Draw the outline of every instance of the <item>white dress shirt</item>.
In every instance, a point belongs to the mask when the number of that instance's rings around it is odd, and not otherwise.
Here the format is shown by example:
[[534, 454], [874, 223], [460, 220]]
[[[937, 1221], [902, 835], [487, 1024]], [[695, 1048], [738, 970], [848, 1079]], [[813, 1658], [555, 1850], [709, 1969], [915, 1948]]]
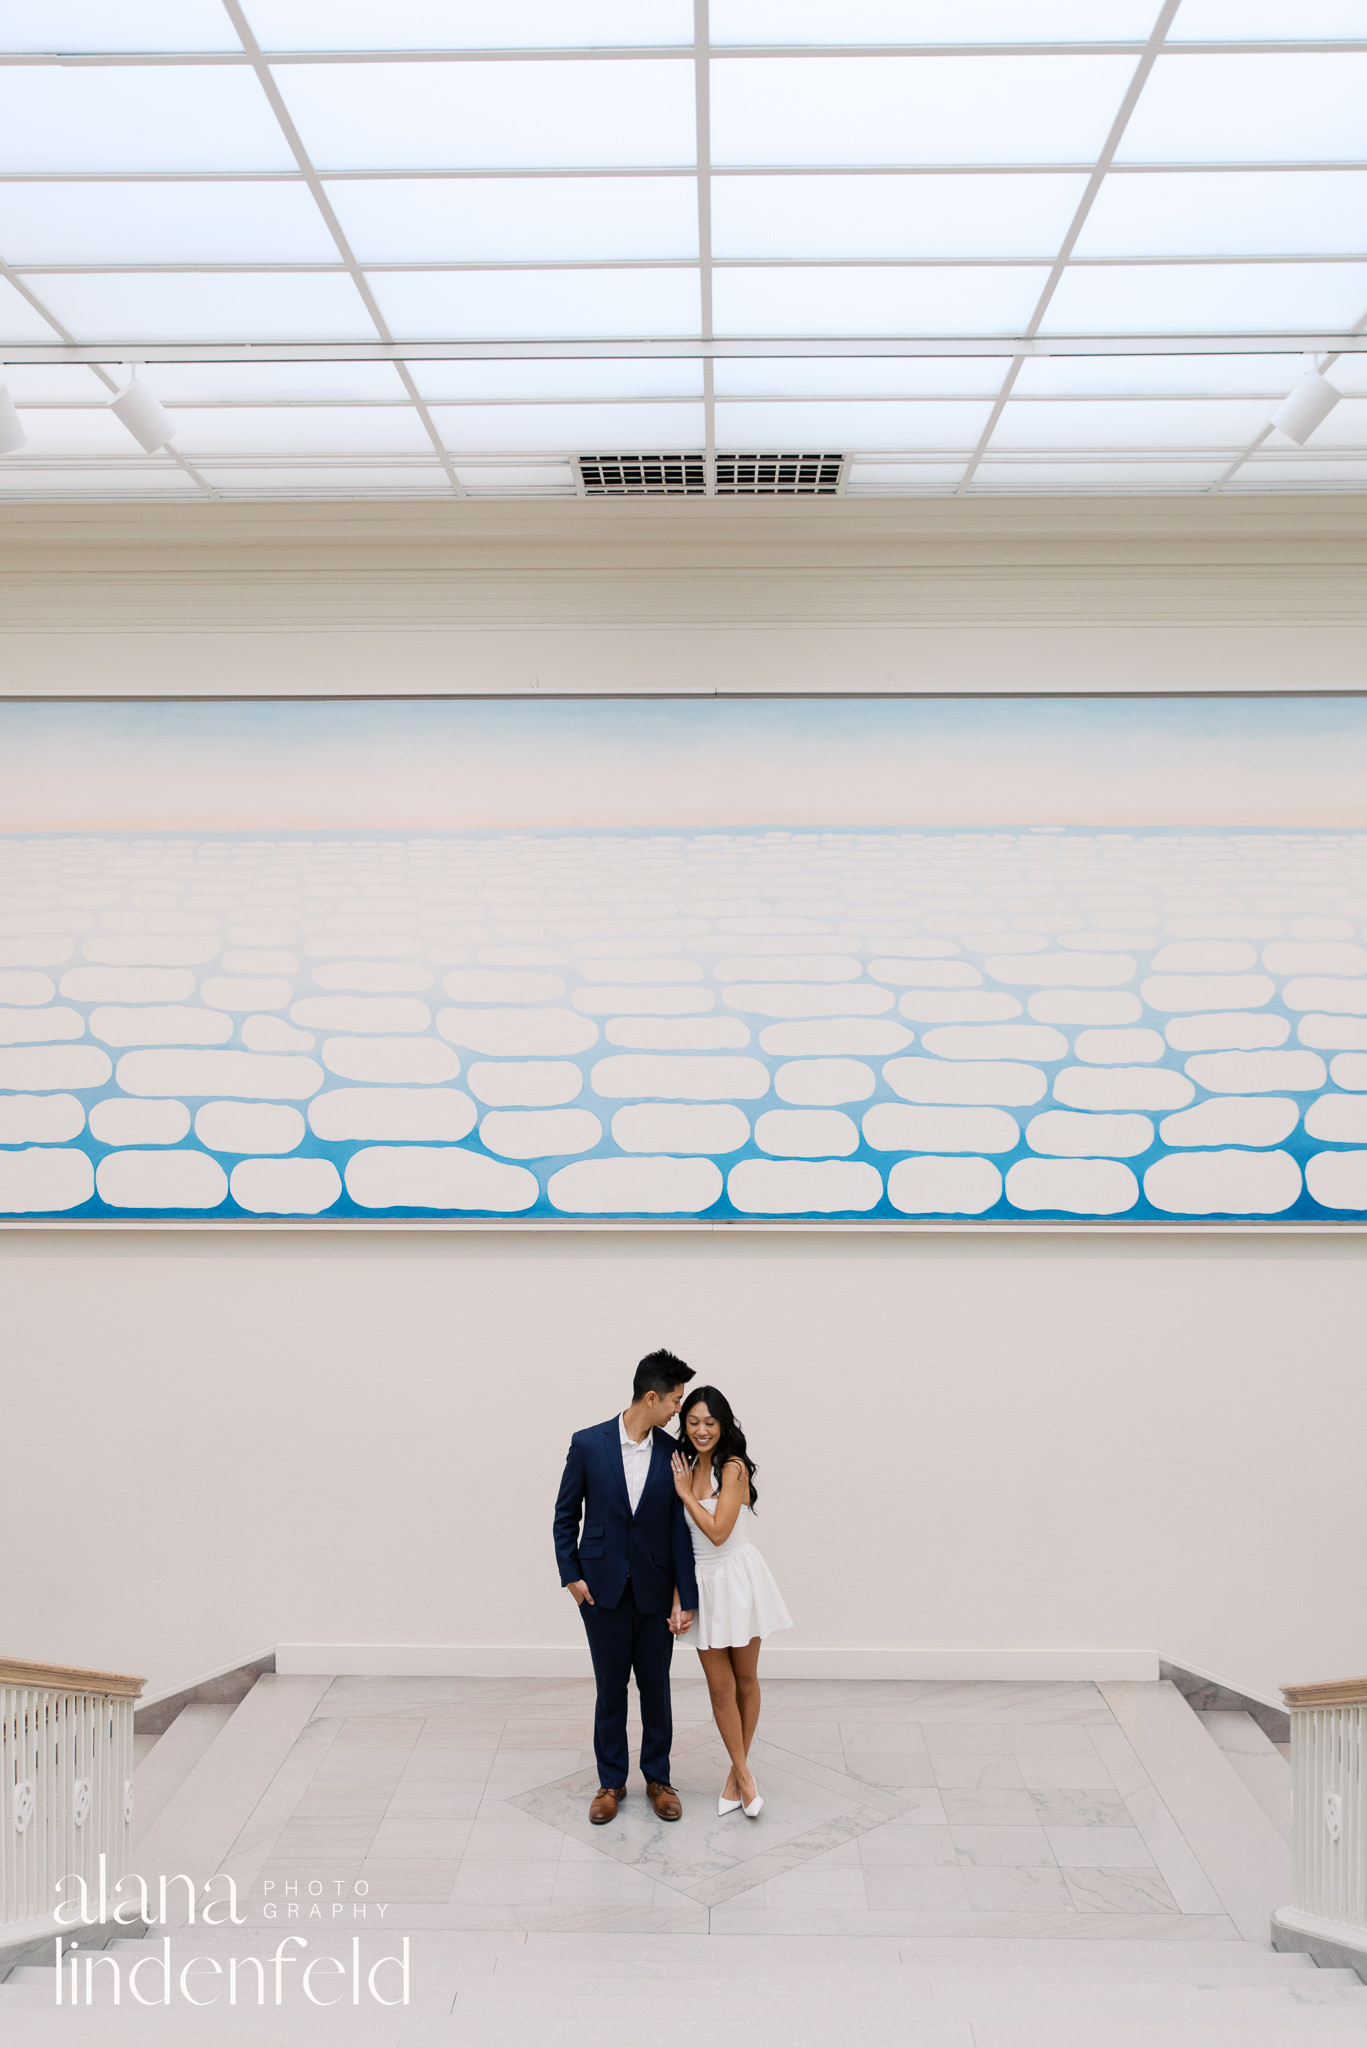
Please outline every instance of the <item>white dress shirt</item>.
[[626, 1431], [624, 1419], [619, 1416], [619, 1432], [624, 1472], [630, 1507], [633, 1517], [637, 1510], [648, 1474], [653, 1450], [653, 1431], [648, 1431], [643, 1442], [637, 1444]]

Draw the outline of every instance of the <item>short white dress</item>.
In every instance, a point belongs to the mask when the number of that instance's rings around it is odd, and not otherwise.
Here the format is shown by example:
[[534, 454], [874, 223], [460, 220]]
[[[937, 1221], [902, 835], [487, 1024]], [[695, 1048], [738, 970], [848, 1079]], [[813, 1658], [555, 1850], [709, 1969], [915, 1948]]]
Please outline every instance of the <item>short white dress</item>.
[[[753, 1640], [793, 1625], [772, 1573], [750, 1538], [753, 1510], [743, 1504], [732, 1532], [720, 1546], [712, 1543], [690, 1518], [699, 1600], [698, 1611], [691, 1639], [696, 1648], [743, 1647]], [[698, 1503], [706, 1512], [715, 1513], [716, 1496]]]

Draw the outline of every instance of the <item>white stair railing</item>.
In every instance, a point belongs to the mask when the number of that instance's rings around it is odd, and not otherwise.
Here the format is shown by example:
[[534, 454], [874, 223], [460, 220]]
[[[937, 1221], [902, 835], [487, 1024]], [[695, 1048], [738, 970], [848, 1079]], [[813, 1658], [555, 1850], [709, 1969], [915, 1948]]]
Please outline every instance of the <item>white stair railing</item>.
[[1367, 1677], [1283, 1688], [1291, 1729], [1293, 1900], [1273, 1916], [1273, 1941], [1278, 1948], [1305, 1948], [1323, 1961], [1346, 1962], [1367, 1973]]
[[130, 1867], [134, 1763], [132, 1715], [145, 1681], [136, 1677], [0, 1659], [0, 1940], [8, 1944], [54, 1931], [53, 1910], [61, 1901], [80, 1898], [75, 1878], [83, 1878], [92, 1904], [98, 1900], [102, 1853], [108, 1891]]

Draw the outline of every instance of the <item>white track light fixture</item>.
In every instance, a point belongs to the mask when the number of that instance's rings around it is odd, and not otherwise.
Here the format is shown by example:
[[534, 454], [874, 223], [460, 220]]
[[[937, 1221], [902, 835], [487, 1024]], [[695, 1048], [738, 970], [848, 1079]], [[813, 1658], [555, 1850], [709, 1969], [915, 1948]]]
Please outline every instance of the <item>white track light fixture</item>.
[[1271, 425], [1302, 447], [1339, 402], [1342, 395], [1312, 364], [1272, 418]]
[[167, 446], [177, 432], [176, 424], [151, 391], [134, 376], [131, 382], [110, 401], [109, 408], [147, 453], [153, 453]]
[[0, 455], [14, 453], [27, 445], [28, 438], [7, 387], [0, 385]]

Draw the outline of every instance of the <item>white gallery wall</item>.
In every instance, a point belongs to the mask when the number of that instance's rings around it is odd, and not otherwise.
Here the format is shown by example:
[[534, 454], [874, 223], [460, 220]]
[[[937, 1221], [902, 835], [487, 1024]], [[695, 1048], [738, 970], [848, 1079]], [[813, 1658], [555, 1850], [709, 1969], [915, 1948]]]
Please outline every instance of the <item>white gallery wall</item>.
[[[549, 1513], [569, 1432], [622, 1406], [634, 1359], [666, 1343], [733, 1398], [760, 1462], [760, 1539], [799, 1623], [770, 1668], [886, 1675], [1144, 1675], [1161, 1655], [1274, 1699], [1278, 1683], [1348, 1674], [1367, 1664], [1360, 1584], [1367, 1260], [1356, 1228], [904, 1227], [885, 1228], [23, 1228], [0, 1229], [6, 1405], [1, 1649], [14, 1655], [145, 1673], [158, 1693], [277, 1647], [294, 1668], [565, 1671], [582, 1659], [578, 1619], [555, 1581]], [[1363, 509], [1346, 500], [1115, 506], [504, 507], [270, 508], [12, 508], [2, 514], [0, 689], [12, 696], [691, 690], [1338, 690], [1361, 685], [1367, 648]]]

